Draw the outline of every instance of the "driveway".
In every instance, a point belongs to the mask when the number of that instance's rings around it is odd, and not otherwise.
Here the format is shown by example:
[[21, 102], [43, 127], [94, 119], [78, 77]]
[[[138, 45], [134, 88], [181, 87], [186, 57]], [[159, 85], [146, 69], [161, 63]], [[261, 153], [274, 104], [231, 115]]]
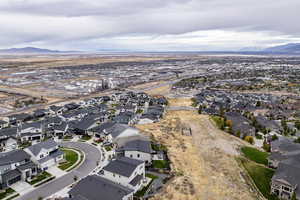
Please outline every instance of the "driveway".
[[21, 195], [22, 195], [30, 191], [33, 191], [34, 189], [34, 187], [28, 183], [24, 181], [20, 181], [10, 186], [11, 188]]
[[56, 166], [51, 166], [53, 167], [49, 167], [46, 171], [51, 174], [55, 176], [57, 177], [55, 178], [58, 178], [63, 176], [68, 173], [60, 169]]
[[32, 191], [20, 196], [21, 197], [15, 198], [18, 200], [36, 200], [40, 197], [44, 198], [50, 196], [55, 193], [70, 185], [74, 182], [74, 178], [76, 175], [79, 179], [84, 177], [90, 174], [97, 166], [97, 161], [101, 161], [101, 154], [99, 150], [99, 149], [92, 145], [86, 143], [74, 142], [64, 142], [59, 145], [64, 146], [62, 147], [76, 148], [82, 151], [85, 155], [86, 156], [84, 162], [76, 169], [67, 174], [55, 179], [54, 180], [39, 187]]

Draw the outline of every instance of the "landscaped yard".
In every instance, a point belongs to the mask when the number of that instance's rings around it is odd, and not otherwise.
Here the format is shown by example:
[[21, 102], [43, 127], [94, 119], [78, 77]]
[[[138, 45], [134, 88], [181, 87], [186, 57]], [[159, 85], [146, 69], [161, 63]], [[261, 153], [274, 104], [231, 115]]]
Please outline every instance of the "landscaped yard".
[[73, 139], [73, 136], [67, 135], [63, 137], [63, 140], [69, 140]]
[[64, 152], [64, 159], [67, 161], [63, 163], [58, 166], [60, 169], [65, 170], [66, 170], [75, 164], [79, 158], [77, 153], [73, 150], [72, 149], [68, 149], [62, 148], [64, 149], [60, 149]]
[[154, 168], [160, 169], [164, 169], [169, 168], [169, 162], [164, 160], [154, 160], [152, 163]]
[[158, 151], [167, 151], [167, 147], [163, 145], [157, 144], [152, 143], [151, 146], [153, 150]]
[[241, 159], [241, 162], [244, 167], [247, 171], [248, 173], [251, 177], [256, 186], [265, 197], [269, 200], [276, 200], [278, 199], [274, 196], [270, 195], [270, 189], [271, 179], [274, 173], [274, 170], [267, 168], [255, 163], [255, 162], [244, 159]]
[[81, 138], [81, 140], [87, 141], [91, 139], [91, 136], [87, 135], [83, 135]]
[[46, 179], [52, 176], [51, 174], [45, 171], [41, 173], [32, 180], [28, 183], [32, 185], [33, 185]]
[[135, 193], [135, 196], [139, 197], [143, 197], [151, 185], [154, 180], [158, 178], [158, 177], [152, 174], [146, 174], [146, 178], [147, 177], [152, 179], [147, 186], [146, 186], [140, 190]]
[[267, 159], [269, 155], [267, 152], [260, 151], [255, 148], [250, 147], [246, 147], [246, 146], [241, 148], [242, 153], [246, 156], [245, 157], [257, 163], [266, 165], [268, 164], [268, 160]]
[[16, 192], [12, 189], [10, 188], [9, 188], [7, 189], [6, 190], [6, 191], [0, 193], [0, 199], [3, 199], [8, 196]]

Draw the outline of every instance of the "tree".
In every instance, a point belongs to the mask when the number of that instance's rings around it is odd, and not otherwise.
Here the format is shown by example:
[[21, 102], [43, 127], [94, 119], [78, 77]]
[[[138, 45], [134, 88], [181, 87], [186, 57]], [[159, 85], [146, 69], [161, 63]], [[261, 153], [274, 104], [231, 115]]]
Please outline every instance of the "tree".
[[257, 100], [256, 107], [260, 107], [261, 105], [261, 103], [262, 102], [258, 101]]
[[272, 141], [274, 141], [278, 139], [278, 136], [276, 135], [272, 135]]
[[254, 138], [251, 136], [246, 136], [244, 140], [251, 144], [254, 144]]
[[78, 179], [79, 178], [75, 175], [73, 178], [73, 179], [75, 183]]
[[292, 200], [297, 200], [296, 195], [296, 193], [294, 191], [291, 199]]
[[239, 129], [236, 134], [236, 136], [240, 138], [241, 134], [241, 131]]
[[296, 121], [298, 122], [295, 122], [295, 126], [299, 131], [300, 129], [300, 121]]
[[203, 113], [202, 112], [202, 106], [200, 104], [198, 111], [199, 114]]
[[268, 144], [266, 140], [264, 140], [263, 147], [263, 148], [266, 152], [270, 152], [271, 151], [271, 147], [270, 144]]

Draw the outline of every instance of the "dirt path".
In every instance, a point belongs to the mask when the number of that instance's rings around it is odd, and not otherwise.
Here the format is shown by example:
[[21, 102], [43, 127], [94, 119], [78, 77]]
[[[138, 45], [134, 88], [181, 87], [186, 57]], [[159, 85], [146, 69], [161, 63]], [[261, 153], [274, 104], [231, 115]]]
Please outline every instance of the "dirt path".
[[[247, 145], [246, 143], [217, 129], [211, 121], [208, 116], [200, 115], [195, 111], [176, 111], [172, 110], [167, 112], [163, 120], [159, 123], [144, 125], [138, 125], [137, 127], [147, 134], [152, 136], [156, 140], [162, 143], [168, 147], [168, 153], [172, 164], [172, 168], [176, 176], [164, 189], [162, 193], [152, 199], [157, 200], [246, 200], [256, 199], [249, 190], [249, 188], [240, 175], [241, 170], [235, 160], [234, 156], [239, 154], [237, 150], [239, 145]], [[182, 105], [179, 99], [169, 101], [171, 106], [188, 106], [187, 99], [182, 99]], [[193, 135], [187, 136], [182, 134], [182, 127], [191, 128]]]

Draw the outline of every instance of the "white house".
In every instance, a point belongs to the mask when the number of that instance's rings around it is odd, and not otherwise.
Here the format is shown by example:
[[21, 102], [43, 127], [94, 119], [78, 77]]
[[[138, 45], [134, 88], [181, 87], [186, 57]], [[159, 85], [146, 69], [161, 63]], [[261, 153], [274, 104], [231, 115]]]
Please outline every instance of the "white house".
[[18, 149], [18, 144], [17, 139], [16, 139], [12, 137], [7, 137], [9, 138], [3, 139], [0, 141], [0, 145], [2, 149], [3, 152], [6, 152], [11, 151], [17, 149]]
[[45, 170], [46, 170], [50, 167], [55, 165], [62, 161], [63, 157], [63, 152], [59, 150], [58, 145], [54, 140], [50, 139], [50, 140], [33, 145], [25, 149], [24, 150], [32, 156], [32, 161], [38, 165], [40, 169]]
[[135, 139], [137, 140], [130, 141], [118, 149], [118, 151], [120, 151], [125, 155], [123, 156], [139, 160], [144, 161], [146, 165], [150, 165], [152, 161], [152, 153], [151, 142], [147, 140]]
[[118, 159], [112, 161], [102, 169], [99, 173], [100, 176], [111, 181], [132, 189], [135, 192], [139, 190], [143, 184], [145, 180], [145, 165], [143, 161], [138, 160], [125, 157], [120, 157], [122, 158], [116, 158]]

